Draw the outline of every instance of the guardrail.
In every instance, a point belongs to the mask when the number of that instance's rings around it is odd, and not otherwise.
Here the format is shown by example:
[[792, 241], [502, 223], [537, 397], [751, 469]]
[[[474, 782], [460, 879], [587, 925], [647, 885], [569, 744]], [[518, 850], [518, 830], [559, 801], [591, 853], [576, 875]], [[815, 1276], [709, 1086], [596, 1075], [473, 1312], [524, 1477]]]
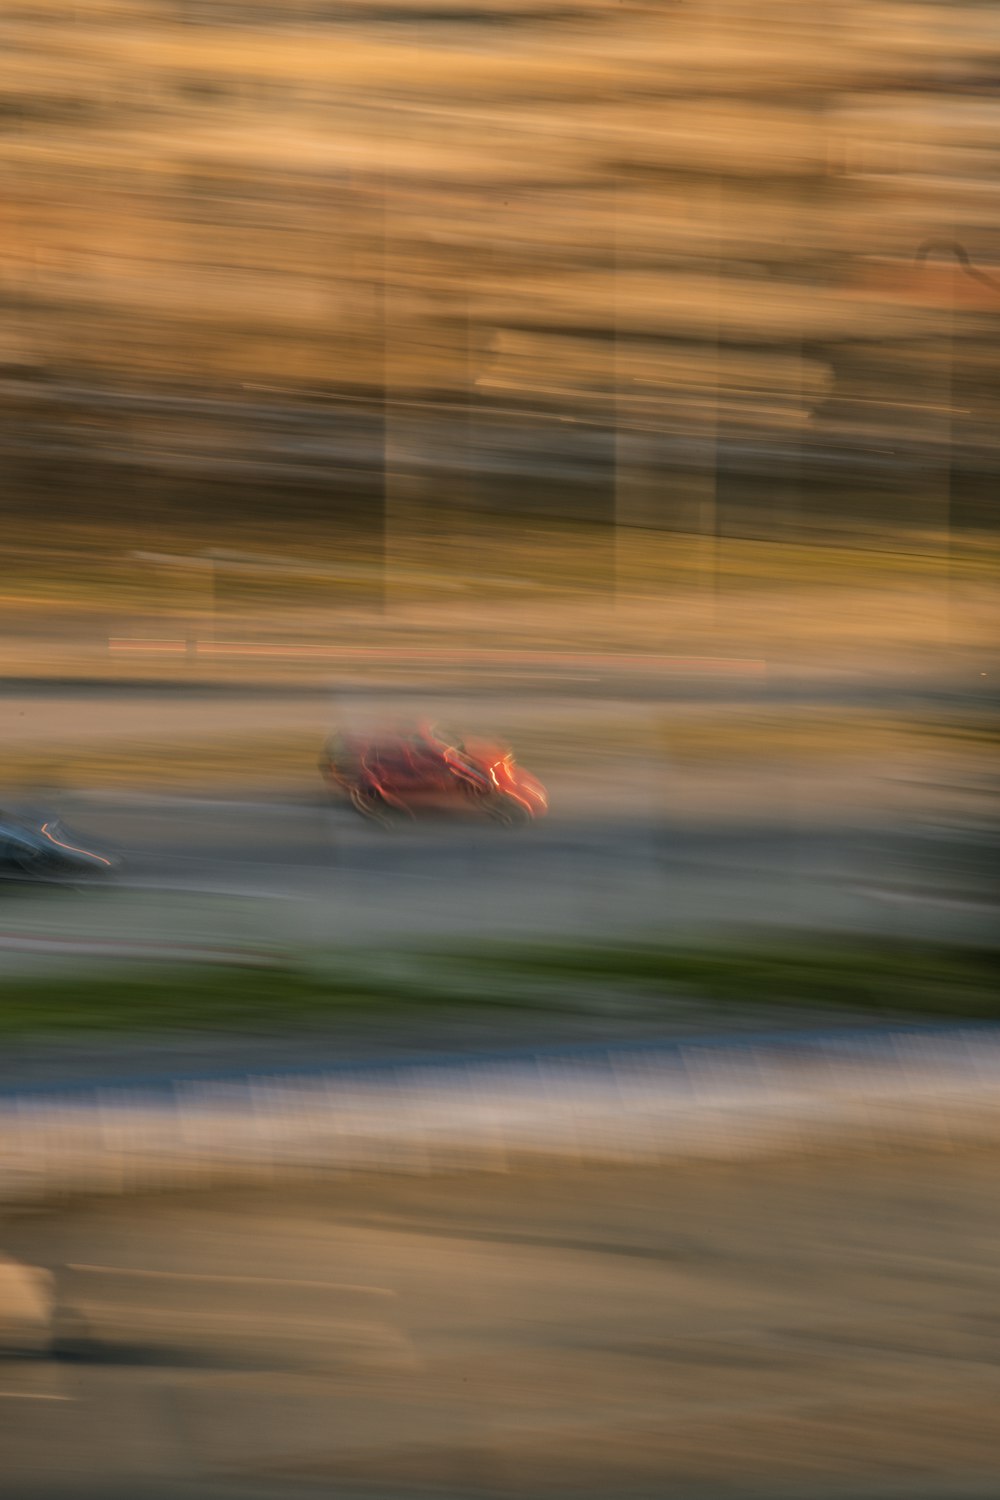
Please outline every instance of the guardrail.
[[1000, 1027], [986, 1024], [958, 1028], [913, 1026], [455, 1056], [264, 1073], [138, 1079], [0, 1091], [0, 1200], [17, 1201], [62, 1194], [135, 1191], [354, 1172], [432, 1173], [477, 1168], [503, 1171], [553, 1158], [617, 1162], [746, 1158], [844, 1147], [939, 1146], [1000, 1141]]

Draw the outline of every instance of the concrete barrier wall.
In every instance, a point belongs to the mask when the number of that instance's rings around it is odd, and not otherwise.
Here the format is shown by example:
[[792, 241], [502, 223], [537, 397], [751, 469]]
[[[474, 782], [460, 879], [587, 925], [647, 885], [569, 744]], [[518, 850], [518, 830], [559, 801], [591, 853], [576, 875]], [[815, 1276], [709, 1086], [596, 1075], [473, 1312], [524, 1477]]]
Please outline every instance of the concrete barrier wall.
[[500, 1170], [548, 1158], [628, 1162], [697, 1158], [731, 1160], [844, 1146], [951, 1145], [1000, 1141], [1000, 1026], [906, 1027], [440, 1058], [425, 1061], [225, 1076], [163, 1078], [0, 1092], [0, 1198], [12, 1202], [73, 1193], [146, 1191], [158, 1188], [367, 1171], [426, 1173], [474, 1168]]

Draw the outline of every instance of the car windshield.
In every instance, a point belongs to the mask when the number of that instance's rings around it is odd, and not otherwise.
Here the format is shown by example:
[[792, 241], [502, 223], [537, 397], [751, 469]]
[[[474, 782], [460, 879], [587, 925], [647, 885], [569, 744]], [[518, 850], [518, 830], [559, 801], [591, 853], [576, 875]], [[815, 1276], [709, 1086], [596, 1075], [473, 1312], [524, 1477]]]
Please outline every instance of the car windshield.
[[462, 737], [448, 728], [439, 725], [435, 725], [432, 732], [436, 740], [441, 746], [454, 749], [465, 754], [466, 747]]

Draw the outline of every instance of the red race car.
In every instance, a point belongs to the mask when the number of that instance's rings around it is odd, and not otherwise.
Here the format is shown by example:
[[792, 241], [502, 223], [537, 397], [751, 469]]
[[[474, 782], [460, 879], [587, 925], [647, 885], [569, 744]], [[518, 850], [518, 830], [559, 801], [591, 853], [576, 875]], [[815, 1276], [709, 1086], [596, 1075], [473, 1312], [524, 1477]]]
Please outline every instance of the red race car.
[[482, 814], [508, 826], [542, 817], [547, 809], [547, 795], [541, 783], [518, 766], [509, 750], [494, 744], [461, 740], [438, 729], [422, 726], [415, 731], [371, 736], [336, 734], [327, 742], [320, 763], [321, 774], [333, 794], [346, 797], [362, 815], [386, 823], [428, 812], [456, 809]]

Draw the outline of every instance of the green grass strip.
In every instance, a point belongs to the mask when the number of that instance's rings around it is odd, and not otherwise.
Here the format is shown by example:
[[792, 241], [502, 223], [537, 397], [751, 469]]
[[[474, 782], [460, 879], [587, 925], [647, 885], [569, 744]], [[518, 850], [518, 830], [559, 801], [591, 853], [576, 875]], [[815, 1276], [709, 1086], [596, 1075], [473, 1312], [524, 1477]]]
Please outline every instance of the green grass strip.
[[505, 1006], [572, 1012], [576, 995], [583, 1011], [602, 995], [638, 998], [643, 1019], [655, 1018], [659, 1001], [666, 1017], [672, 1001], [700, 999], [741, 1007], [787, 1004], [958, 1019], [1000, 1019], [1000, 955], [994, 950], [826, 938], [812, 941], [786, 939], [769, 944], [689, 948], [648, 946], [477, 948], [469, 951], [399, 956], [390, 973], [368, 972], [357, 955], [329, 958], [324, 969], [289, 966], [270, 970], [190, 967], [66, 978], [8, 978], [0, 997], [0, 1034], [9, 1038], [52, 1032], [251, 1029], [278, 1032], [327, 1025], [360, 1012], [401, 1012]]

